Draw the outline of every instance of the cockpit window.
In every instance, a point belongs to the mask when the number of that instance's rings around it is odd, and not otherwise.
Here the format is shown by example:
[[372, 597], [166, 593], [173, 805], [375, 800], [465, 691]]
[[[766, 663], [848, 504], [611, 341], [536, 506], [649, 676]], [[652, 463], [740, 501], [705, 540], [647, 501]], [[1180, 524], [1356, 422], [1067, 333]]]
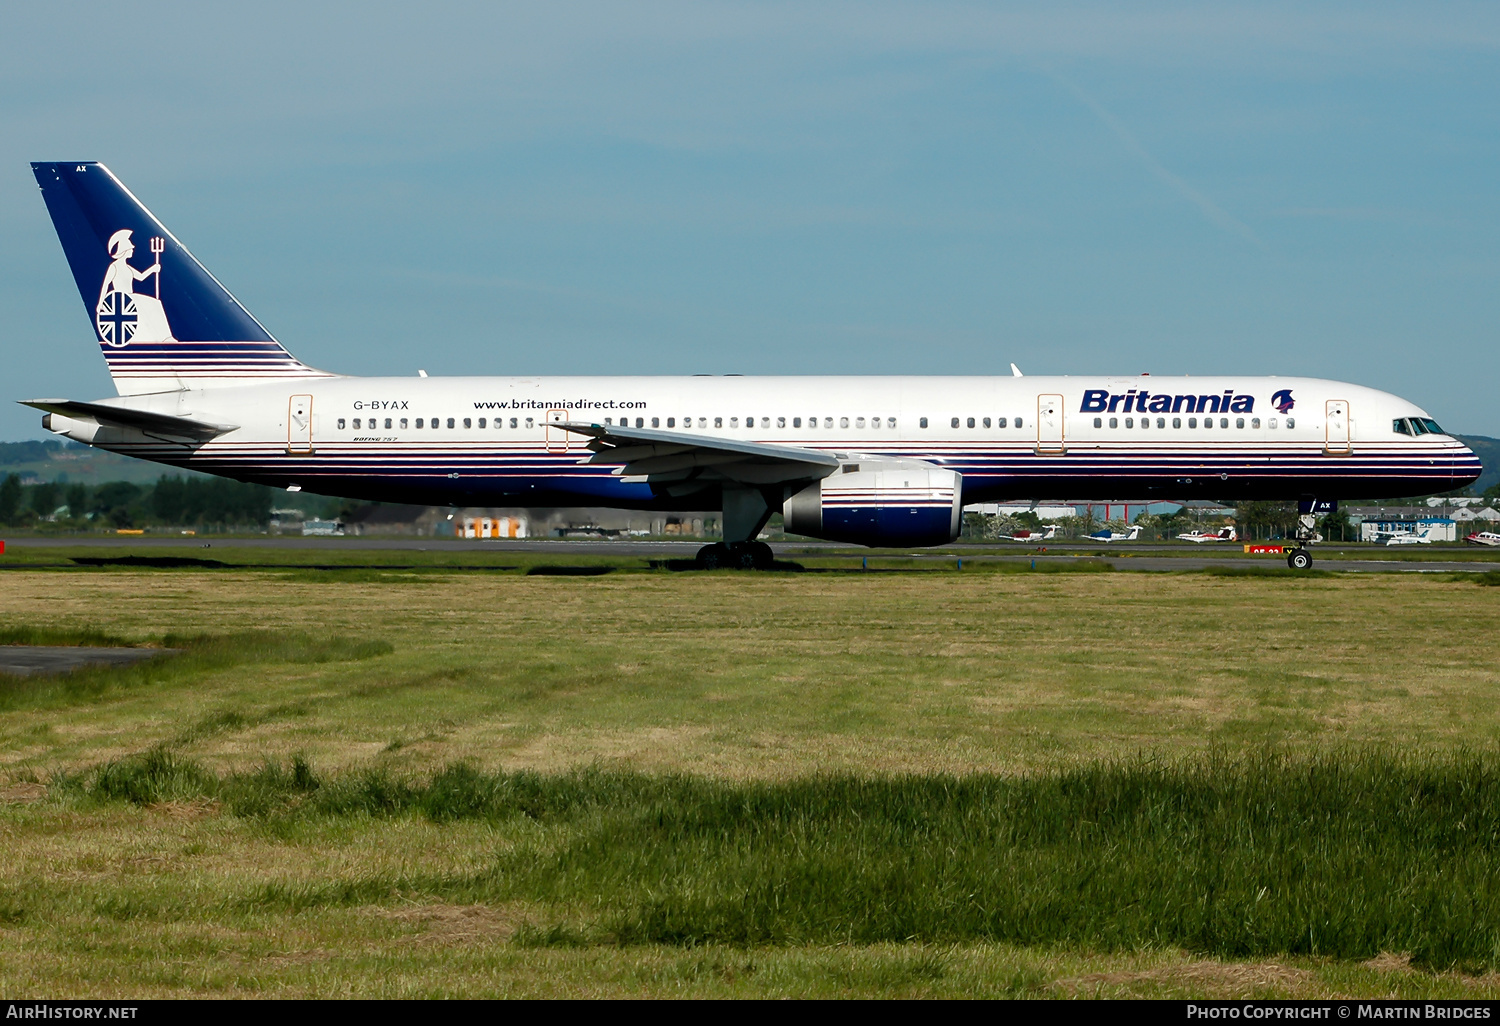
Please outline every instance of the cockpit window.
[[1397, 418], [1393, 420], [1393, 428], [1394, 432], [1409, 435], [1413, 433], [1405, 418]]
[[1420, 418], [1420, 422], [1427, 432], [1435, 434], [1448, 434], [1435, 421], [1429, 418]]
[[1409, 421], [1413, 434], [1419, 436], [1428, 432], [1422, 418], [1410, 418]]

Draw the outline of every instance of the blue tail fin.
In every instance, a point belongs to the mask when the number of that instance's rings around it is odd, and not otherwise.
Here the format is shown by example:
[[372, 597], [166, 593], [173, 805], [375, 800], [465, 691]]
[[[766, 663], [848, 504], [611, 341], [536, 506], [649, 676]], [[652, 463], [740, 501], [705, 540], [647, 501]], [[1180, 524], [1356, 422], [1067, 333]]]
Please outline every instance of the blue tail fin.
[[298, 362], [101, 163], [37, 163], [31, 164], [117, 389], [124, 395], [169, 389], [246, 383], [246, 379], [327, 376]]

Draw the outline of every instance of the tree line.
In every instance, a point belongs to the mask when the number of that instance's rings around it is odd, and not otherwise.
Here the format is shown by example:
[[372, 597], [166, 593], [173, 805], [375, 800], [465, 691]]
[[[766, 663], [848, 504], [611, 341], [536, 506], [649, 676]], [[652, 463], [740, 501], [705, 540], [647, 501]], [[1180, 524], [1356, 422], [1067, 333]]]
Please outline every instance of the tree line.
[[49, 525], [78, 529], [93, 527], [128, 528], [163, 526], [217, 528], [264, 528], [269, 521], [274, 500], [284, 494], [273, 488], [218, 478], [187, 478], [164, 475], [148, 486], [118, 480], [91, 487], [81, 483], [47, 482], [25, 486], [15, 473], [0, 479], [0, 522], [11, 527]]

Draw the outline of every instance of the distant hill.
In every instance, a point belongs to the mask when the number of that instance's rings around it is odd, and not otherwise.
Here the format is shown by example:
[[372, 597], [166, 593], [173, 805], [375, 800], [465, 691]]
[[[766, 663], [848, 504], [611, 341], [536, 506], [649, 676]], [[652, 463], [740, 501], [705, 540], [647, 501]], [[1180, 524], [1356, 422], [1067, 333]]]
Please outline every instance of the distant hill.
[[0, 442], [0, 477], [14, 473], [25, 479], [34, 477], [44, 482], [84, 483], [92, 486], [111, 481], [127, 481], [138, 484], [154, 482], [163, 474], [178, 474], [184, 476], [201, 476], [194, 472], [180, 471], [147, 461], [139, 460], [69, 441], [50, 440], [17, 442]]
[[1481, 493], [1490, 487], [1500, 482], [1500, 439], [1483, 436], [1455, 436], [1471, 448], [1481, 459], [1484, 469], [1483, 474], [1473, 489], [1476, 493]]

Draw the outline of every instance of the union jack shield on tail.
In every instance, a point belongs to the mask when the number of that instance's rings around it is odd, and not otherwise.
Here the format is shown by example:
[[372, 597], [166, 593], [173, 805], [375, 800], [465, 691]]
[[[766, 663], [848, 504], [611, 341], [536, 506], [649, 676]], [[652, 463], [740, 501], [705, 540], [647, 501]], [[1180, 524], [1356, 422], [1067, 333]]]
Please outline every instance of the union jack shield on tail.
[[134, 336], [138, 322], [138, 314], [132, 294], [115, 291], [107, 294], [100, 300], [96, 312], [96, 326], [102, 341], [110, 346], [125, 347]]

